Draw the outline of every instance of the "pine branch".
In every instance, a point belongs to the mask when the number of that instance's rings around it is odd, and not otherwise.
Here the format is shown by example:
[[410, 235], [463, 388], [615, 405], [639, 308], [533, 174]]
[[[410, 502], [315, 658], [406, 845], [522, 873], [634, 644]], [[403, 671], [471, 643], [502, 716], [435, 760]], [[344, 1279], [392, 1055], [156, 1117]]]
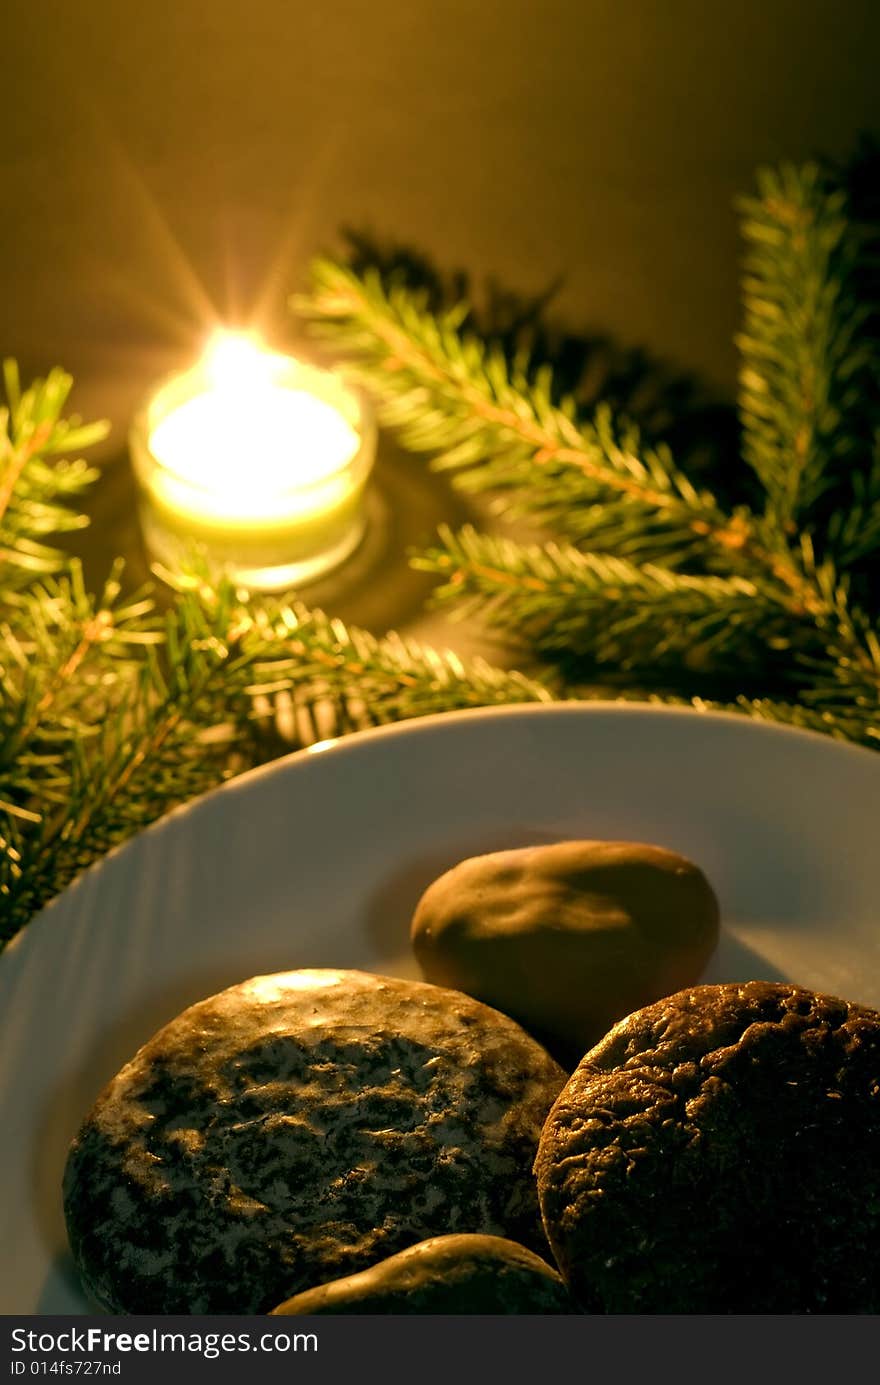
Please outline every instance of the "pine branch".
[[499, 511], [510, 516], [530, 514], [597, 548], [616, 549], [622, 541], [641, 556], [679, 562], [710, 549], [727, 564], [749, 536], [747, 514], [725, 515], [709, 491], [697, 489], [676, 465], [667, 447], [641, 448], [635, 428], [614, 429], [608, 409], [600, 407], [591, 421], [579, 420], [571, 398], [556, 399], [550, 366], [532, 372], [522, 356], [511, 364], [497, 346], [485, 343], [464, 327], [470, 311], [466, 303], [434, 315], [424, 293], [365, 268], [363, 275], [322, 259], [314, 264], [312, 294], [294, 299], [295, 310], [349, 362], [353, 375], [377, 397], [383, 422], [399, 431], [403, 443], [413, 451], [433, 453], [432, 467], [452, 473], [456, 484], [467, 490], [494, 492]]
[[586, 553], [566, 544], [527, 545], [479, 533], [470, 526], [456, 532], [441, 527], [439, 546], [413, 559], [416, 566], [443, 578], [434, 600], [461, 615], [477, 614], [523, 649], [532, 649], [545, 660], [587, 658], [599, 668], [650, 673], [678, 665], [686, 678], [735, 672], [743, 683], [758, 675], [765, 685], [788, 684], [803, 705], [842, 714], [847, 706], [858, 708], [859, 739], [871, 739], [880, 723], [880, 646], [867, 615], [851, 605], [847, 586], [829, 562], [817, 567], [806, 540], [801, 555], [801, 581], [811, 600], [761, 573], [754, 579], [692, 575], [608, 555]]
[[310, 707], [330, 697], [345, 729], [357, 729], [451, 709], [552, 700], [550, 689], [523, 674], [496, 668], [479, 658], [464, 661], [451, 651], [442, 652], [392, 632], [381, 639], [296, 603], [284, 607], [280, 614], [279, 638], [284, 638], [286, 665], [274, 665], [276, 678], [285, 672], [287, 686], [301, 703]]
[[82, 528], [88, 520], [70, 507], [69, 502], [79, 497], [99, 475], [81, 459], [60, 455], [80, 452], [105, 437], [109, 427], [105, 421], [83, 426], [78, 418], [62, 418], [72, 383], [71, 377], [58, 368], [22, 393], [16, 362], [7, 359], [2, 365], [8, 406], [0, 411], [0, 602], [10, 589], [23, 587], [37, 575], [61, 571], [67, 561], [62, 553], [44, 543], [45, 536]]
[[769, 514], [783, 533], [806, 521], [825, 494], [851, 468], [860, 468], [865, 460], [850, 417], [860, 409], [863, 378], [871, 357], [861, 333], [868, 309], [855, 298], [855, 277], [859, 259], [859, 239], [846, 214], [846, 190], [830, 185], [816, 164], [797, 169], [787, 164], [778, 170], [766, 169], [758, 173], [759, 197], [742, 199], [743, 233], [748, 246], [743, 282], [744, 328], [737, 340], [741, 352], [740, 411], [743, 423], [743, 455], [767, 490]]
[[514, 635], [521, 644], [533, 644], [540, 654], [588, 655], [597, 663], [630, 670], [684, 660], [691, 669], [742, 662], [745, 644], [752, 641], [752, 662], [766, 661], [769, 652], [789, 651], [792, 626], [784, 587], [761, 589], [741, 577], [696, 576], [600, 553], [586, 553], [566, 544], [526, 545], [481, 534], [469, 526], [456, 533], [444, 526], [440, 531], [441, 546], [414, 560], [417, 567], [444, 577], [434, 596], [439, 603], [452, 601], [461, 614], [478, 612], [496, 628]]
[[0, 633], [4, 730], [0, 780], [0, 941], [6, 941], [43, 905], [92, 862], [170, 809], [279, 750], [259, 734], [273, 718], [272, 698], [288, 694], [297, 745], [365, 726], [457, 707], [550, 700], [550, 691], [531, 679], [439, 653], [393, 635], [381, 640], [304, 607], [278, 602], [243, 603], [230, 584], [214, 587], [198, 577], [181, 583], [177, 602], [164, 617], [146, 595], [126, 603], [114, 578], [98, 603], [86, 596], [75, 566], [71, 574], [18, 599], [23, 626], [34, 633], [26, 643], [8, 627]]
[[[578, 419], [571, 401], [557, 399], [549, 368], [532, 374], [522, 356], [512, 361], [468, 332], [465, 305], [444, 314], [395, 278], [318, 263], [314, 292], [298, 306], [349, 358], [409, 447], [438, 452], [434, 465], [460, 472], [459, 483], [500, 493], [505, 514], [534, 514], [555, 530], [561, 540], [528, 552], [473, 535], [451, 537], [416, 564], [447, 578], [439, 598], [484, 615], [496, 627], [534, 645], [539, 653], [584, 650], [597, 660], [635, 667], [647, 646], [692, 667], [725, 659], [752, 667], [762, 646], [771, 645], [770, 669], [783, 667], [793, 650], [796, 677], [804, 684], [807, 659], [818, 658], [811, 674], [853, 668], [869, 705], [877, 705], [877, 678], [869, 645], [870, 621], [856, 609], [850, 618], [848, 585], [837, 573], [870, 553], [880, 532], [880, 465], [858, 452], [850, 417], [869, 356], [853, 291], [858, 254], [845, 214], [845, 197], [810, 168], [762, 174], [761, 198], [748, 203], [747, 233], [755, 247], [749, 264], [743, 405], [750, 458], [770, 491], [765, 515], [741, 507], [726, 515], [712, 495], [695, 489], [662, 448], [640, 457], [637, 434], [614, 427], [605, 409], [588, 423]], [[801, 508], [816, 504], [845, 463], [852, 461], [849, 504], [831, 515], [825, 532], [814, 537], [794, 524]], [[672, 624], [687, 619], [692, 639], [706, 644], [696, 652]], [[621, 587], [612, 621], [603, 592]], [[636, 565], [624, 573], [602, 555]]]
[[841, 567], [850, 569], [871, 558], [880, 548], [880, 432], [873, 441], [873, 448], [866, 448], [867, 465], [853, 468], [846, 480], [850, 494], [830, 514], [826, 522], [825, 535], [826, 546]]
[[399, 429], [403, 443], [417, 451], [436, 452], [432, 465], [459, 473], [459, 485], [514, 494], [500, 509], [509, 516], [532, 514], [594, 552], [612, 552], [655, 564], [749, 577], [760, 571], [766, 580], [788, 587], [793, 603], [816, 616], [818, 597], [773, 515], [761, 518], [742, 506], [726, 514], [709, 492], [695, 488], [663, 447], [639, 455], [638, 433], [627, 427], [615, 431], [607, 409], [600, 408], [589, 423], [577, 421], [571, 401], [554, 402], [550, 368], [531, 380], [523, 362], [510, 367], [501, 353], [460, 329], [468, 311], [465, 304], [434, 317], [423, 304], [422, 295], [365, 270], [361, 279], [345, 268], [321, 260], [315, 265], [313, 294], [294, 301], [299, 312], [349, 360], [357, 379], [377, 397], [384, 422]]
[[728, 708], [718, 704], [718, 709], [743, 712], [756, 719], [803, 729], [874, 749], [880, 749], [880, 721], [875, 710], [864, 708], [844, 700], [813, 706], [775, 701], [771, 699], [751, 699], [743, 696]]
[[649, 696], [646, 700], [663, 705], [675, 704], [690, 706], [699, 711], [716, 711], [740, 713], [758, 720], [808, 731], [872, 749], [880, 749], [880, 723], [876, 714], [847, 703], [813, 707], [799, 703], [770, 698], [753, 698], [743, 695], [731, 702], [705, 699], [700, 697], [684, 698], [667, 694], [661, 697]]

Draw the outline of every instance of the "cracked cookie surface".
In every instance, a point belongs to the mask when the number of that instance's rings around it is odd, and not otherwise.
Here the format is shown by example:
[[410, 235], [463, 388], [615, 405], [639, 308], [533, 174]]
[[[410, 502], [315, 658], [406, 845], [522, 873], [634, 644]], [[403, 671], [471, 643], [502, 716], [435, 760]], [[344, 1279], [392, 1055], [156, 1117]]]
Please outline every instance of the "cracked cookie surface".
[[462, 995], [429, 985], [351, 971], [305, 970], [252, 979], [191, 1007], [152, 1038], [103, 1091], [72, 1145], [64, 1179], [65, 1211], [73, 1255], [93, 1300], [116, 1313], [260, 1313], [304, 1288], [357, 1271], [420, 1240], [453, 1230], [512, 1236], [546, 1252], [531, 1167], [544, 1118], [566, 1075], [512, 1020]]
[[788, 984], [752, 982], [694, 987], [629, 1015], [584, 1057], [551, 1110], [541, 1138], [536, 1168], [544, 1224], [560, 1267], [580, 1303], [593, 1311], [653, 1313], [880, 1312], [880, 1013]]

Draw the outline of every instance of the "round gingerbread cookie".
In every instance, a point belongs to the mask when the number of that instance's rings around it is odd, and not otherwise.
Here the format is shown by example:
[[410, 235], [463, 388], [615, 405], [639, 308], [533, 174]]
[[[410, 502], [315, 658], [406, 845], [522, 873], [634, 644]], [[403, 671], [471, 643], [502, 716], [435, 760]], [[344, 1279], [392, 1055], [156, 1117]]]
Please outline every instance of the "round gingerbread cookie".
[[880, 1311], [880, 1012], [787, 984], [753, 982], [696, 987], [657, 1002], [625, 1018], [585, 1056], [550, 1111], [535, 1162], [542, 1212], [556, 1260], [576, 1298], [589, 1310], [618, 1313], [873, 1313]]
[[252, 979], [192, 1006], [155, 1035], [105, 1088], [72, 1144], [64, 1177], [64, 1204], [71, 1247], [85, 1286], [96, 1303], [116, 1313], [260, 1313], [303, 1289], [355, 1272], [434, 1234], [462, 1231], [504, 1235], [546, 1251], [531, 1168], [544, 1118], [566, 1075], [512, 1020], [461, 994], [425, 984], [352, 971], [303, 970]]

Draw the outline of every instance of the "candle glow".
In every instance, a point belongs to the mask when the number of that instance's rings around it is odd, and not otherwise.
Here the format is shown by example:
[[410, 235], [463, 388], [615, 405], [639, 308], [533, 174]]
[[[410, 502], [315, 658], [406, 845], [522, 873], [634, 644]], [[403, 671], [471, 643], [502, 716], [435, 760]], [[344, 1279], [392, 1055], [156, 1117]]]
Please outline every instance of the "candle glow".
[[132, 435], [132, 458], [143, 489], [143, 520], [148, 544], [164, 562], [190, 538], [245, 584], [266, 589], [305, 580], [337, 564], [356, 544], [364, 527], [359, 502], [372, 459], [372, 435], [361, 401], [333, 374], [261, 348], [252, 337], [225, 332], [211, 340], [201, 364], [158, 390]]

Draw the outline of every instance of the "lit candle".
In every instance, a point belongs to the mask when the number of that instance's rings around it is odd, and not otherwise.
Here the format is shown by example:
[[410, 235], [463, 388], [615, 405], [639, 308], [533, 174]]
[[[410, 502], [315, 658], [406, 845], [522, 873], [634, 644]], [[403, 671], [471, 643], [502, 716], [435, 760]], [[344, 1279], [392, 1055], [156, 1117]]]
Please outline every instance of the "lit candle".
[[173, 569], [197, 546], [213, 569], [225, 571], [241, 584], [257, 590], [275, 590], [309, 581], [342, 562], [358, 544], [364, 531], [363, 491], [375, 454], [375, 426], [364, 400], [333, 373], [263, 349], [247, 336], [225, 333], [213, 340], [201, 364], [162, 383], [135, 421], [130, 438], [133, 466], [140, 486], [142, 524], [147, 545], [155, 557]]

